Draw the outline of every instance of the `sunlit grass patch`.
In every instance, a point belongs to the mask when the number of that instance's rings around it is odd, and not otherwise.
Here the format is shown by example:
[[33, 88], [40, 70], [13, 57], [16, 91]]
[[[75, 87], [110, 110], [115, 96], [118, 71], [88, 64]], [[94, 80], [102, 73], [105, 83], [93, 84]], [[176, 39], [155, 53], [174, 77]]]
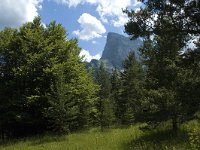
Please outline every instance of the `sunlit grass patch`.
[[165, 128], [160, 128], [155, 130], [149, 131], [144, 132], [140, 130], [141, 125], [136, 125], [125, 128], [108, 129], [102, 132], [100, 129], [96, 128], [86, 131], [59, 136], [60, 135], [52, 135], [38, 136], [31, 138], [22, 139], [14, 142], [9, 142], [0, 146], [0, 150], [60, 150], [188, 150], [193, 148], [189, 139], [189, 127], [192, 129], [194, 125], [194, 122], [190, 122], [190, 123], [182, 125], [176, 134], [166, 126]]

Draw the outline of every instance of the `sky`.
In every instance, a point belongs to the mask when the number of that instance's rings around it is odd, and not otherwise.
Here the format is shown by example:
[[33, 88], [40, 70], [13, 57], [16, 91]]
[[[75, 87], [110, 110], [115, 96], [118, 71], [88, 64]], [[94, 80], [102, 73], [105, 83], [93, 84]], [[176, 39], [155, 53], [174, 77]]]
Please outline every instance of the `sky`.
[[0, 0], [0, 31], [5, 27], [12, 27], [16, 28], [20, 26], [24, 23], [33, 20], [35, 16], [40, 16], [43, 24], [48, 24], [54, 20], [58, 23], [62, 24], [65, 29], [67, 30], [68, 38], [77, 38], [79, 46], [82, 48], [81, 55], [84, 55], [86, 61], [90, 61], [92, 59], [98, 59], [100, 58], [106, 42], [106, 37], [108, 32], [115, 32], [120, 34], [124, 34], [124, 25], [128, 20], [127, 16], [121, 10], [127, 8], [138, 10], [141, 5], [141, 3], [136, 0]]

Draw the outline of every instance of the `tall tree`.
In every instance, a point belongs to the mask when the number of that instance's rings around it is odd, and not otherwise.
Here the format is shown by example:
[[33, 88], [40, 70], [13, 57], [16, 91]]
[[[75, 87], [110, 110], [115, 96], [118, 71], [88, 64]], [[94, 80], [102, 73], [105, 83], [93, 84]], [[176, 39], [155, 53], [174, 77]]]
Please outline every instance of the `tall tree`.
[[97, 111], [95, 109], [96, 99], [96, 93], [98, 90], [98, 85], [94, 84], [92, 76], [85, 71], [84, 64], [77, 60], [79, 55], [76, 55], [76, 59], [74, 56], [70, 56], [67, 62], [60, 64], [54, 65], [53, 71], [56, 79], [52, 84], [52, 89], [48, 94], [48, 98], [50, 105], [46, 110], [45, 114], [50, 124], [52, 129], [59, 132], [59, 133], [68, 132], [72, 130], [82, 129], [91, 125], [92, 121], [92, 113]]
[[[0, 88], [2, 113], [1, 113], [0, 118], [3, 118], [0, 124], [3, 131], [11, 136], [31, 134], [37, 132], [41, 133], [42, 131], [46, 130], [49, 124], [48, 119], [55, 119], [57, 114], [52, 118], [53, 113], [44, 115], [44, 111], [49, 108], [59, 105], [52, 106], [52, 101], [57, 101], [56, 104], [60, 104], [57, 102], [66, 98], [66, 102], [70, 101], [75, 104], [76, 110], [75, 119], [70, 122], [76, 124], [75, 128], [81, 128], [88, 125], [89, 117], [94, 108], [95, 94], [98, 89], [91, 76], [87, 71], [84, 64], [79, 57], [80, 49], [77, 44], [77, 40], [67, 40], [65, 29], [60, 24], [56, 24], [56, 22], [51, 22], [45, 29], [39, 17], [36, 17], [33, 22], [29, 22], [21, 26], [18, 30], [12, 29], [5, 29], [0, 32], [1, 39], [0, 40], [0, 69], [1, 73], [0, 80]], [[62, 84], [65, 89], [58, 89]], [[62, 69], [63, 74], [59, 73]], [[64, 120], [65, 118], [60, 117]]]
[[109, 73], [106, 70], [103, 62], [102, 61], [97, 71], [96, 80], [100, 87], [99, 93], [98, 94], [99, 98], [97, 102], [97, 106], [99, 122], [102, 129], [105, 128], [109, 127], [112, 123], [113, 119], [113, 108], [111, 98], [110, 100], [111, 85], [109, 77]]
[[[11, 119], [11, 121], [7, 121], [6, 123], [10, 133], [21, 132], [20, 136], [29, 132], [36, 131], [40, 132], [40, 130], [44, 128], [45, 123], [43, 119], [40, 106], [44, 104], [45, 100], [39, 93], [44, 93], [44, 89], [48, 89], [45, 87], [41, 87], [41, 85], [45, 86], [48, 85], [44, 83], [47, 79], [41, 77], [44, 75], [42, 70], [44, 65], [41, 53], [43, 52], [41, 48], [45, 46], [45, 39], [43, 36], [45, 31], [40, 22], [40, 18], [36, 18], [32, 23], [28, 23], [24, 25], [18, 30], [16, 30], [9, 44], [5, 48], [2, 44], [0, 48], [3, 48], [3, 53], [1, 53], [3, 60], [4, 66], [3, 64], [2, 79], [6, 81], [3, 89], [6, 89], [5, 93], [10, 92], [9, 97], [6, 97], [9, 107], [8, 112], [12, 112], [13, 118], [9, 117], [6, 119]], [[2, 42], [4, 44], [4, 39], [9, 35], [3, 35]], [[31, 126], [33, 130], [28, 131]]]
[[15, 112], [19, 109], [17, 108], [16, 110], [15, 102], [16, 102], [14, 97], [12, 93], [14, 89], [14, 86], [12, 66], [14, 65], [13, 61], [9, 60], [12, 58], [14, 51], [14, 49], [11, 49], [11, 44], [13, 41], [14, 37], [16, 37], [17, 31], [13, 29], [7, 28], [3, 29], [5, 30], [0, 31], [0, 77], [0, 123], [0, 128], [1, 138], [3, 138], [4, 139], [8, 133], [8, 132], [11, 127], [9, 125], [8, 127], [8, 122], [11, 123], [14, 119], [15, 121], [16, 116]]
[[121, 103], [122, 99], [121, 97], [122, 89], [122, 85], [120, 73], [122, 73], [116, 68], [115, 67], [112, 71], [111, 78], [110, 76], [111, 88], [111, 99], [114, 107], [113, 108], [115, 109], [113, 109], [115, 116], [115, 120], [117, 124], [120, 124], [121, 122]]
[[51, 91], [52, 92], [48, 93], [47, 97], [50, 105], [49, 106], [44, 112], [45, 115], [48, 119], [49, 124], [50, 124], [49, 128], [56, 132], [60, 133], [64, 133], [69, 132], [69, 128], [70, 122], [71, 121], [74, 114], [75, 110], [72, 109], [75, 104], [74, 104], [75, 102], [70, 100], [70, 98], [67, 94], [68, 91], [66, 89], [65, 78], [63, 74], [63, 70], [59, 68], [57, 72], [55, 83], [51, 85]]
[[146, 97], [141, 104], [141, 114], [139, 115], [140, 119], [144, 118], [143, 119], [154, 125], [158, 124], [160, 122], [165, 121], [172, 118], [173, 128], [177, 130], [177, 122], [178, 116], [184, 116], [183, 106], [179, 100], [177, 91], [179, 86], [179, 75], [181, 72], [179, 65], [180, 61], [179, 48], [179, 42], [175, 40], [171, 41], [168, 37], [162, 36], [163, 37], [157, 36], [152, 40], [145, 41], [144, 46], [140, 49], [143, 56], [143, 62], [146, 68]]
[[137, 111], [137, 107], [142, 95], [143, 85], [142, 79], [143, 77], [142, 67], [141, 66], [137, 61], [135, 57], [135, 54], [131, 52], [125, 60], [123, 64], [123, 71], [121, 74], [122, 85], [121, 102], [121, 123], [124, 124], [128, 124], [133, 123], [135, 119], [135, 115]]
[[186, 0], [176, 1], [171, 0], [167, 1], [162, 1], [150, 0], [146, 1], [141, 1], [144, 5], [139, 12], [125, 10], [130, 20], [125, 26], [126, 32], [134, 38], [139, 36], [144, 37], [145, 41], [144, 46], [140, 49], [147, 69], [147, 93], [146, 98], [142, 105], [146, 107], [141, 114], [145, 114], [147, 122], [149, 118], [153, 122], [158, 122], [172, 118], [173, 128], [177, 130], [177, 121], [183, 119], [184, 115], [188, 113], [185, 108], [187, 103], [197, 103], [189, 99], [183, 100], [180, 93], [180, 89], [183, 89], [182, 85], [184, 77], [183, 67], [185, 64], [185, 60], [182, 59], [180, 55], [183, 49], [187, 44], [189, 40], [197, 36], [199, 36], [200, 32], [199, 27], [199, 12], [200, 5], [197, 1], [193, 0], [189, 1]]

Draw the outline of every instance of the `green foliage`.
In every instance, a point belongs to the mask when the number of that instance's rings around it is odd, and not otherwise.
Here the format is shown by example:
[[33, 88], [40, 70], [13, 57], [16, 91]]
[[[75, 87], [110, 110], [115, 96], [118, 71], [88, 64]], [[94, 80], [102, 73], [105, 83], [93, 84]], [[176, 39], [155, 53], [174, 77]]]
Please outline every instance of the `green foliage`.
[[121, 106], [122, 102], [121, 104], [122, 98], [121, 99], [122, 87], [122, 83], [120, 73], [120, 71], [119, 71], [115, 68], [112, 72], [110, 79], [111, 85], [111, 96], [110, 96], [114, 107], [113, 108], [114, 113], [115, 117], [115, 122], [118, 124], [122, 123], [121, 122]]
[[140, 48], [143, 58], [143, 64], [145, 65], [146, 73], [146, 81], [145, 86], [146, 92], [144, 92], [144, 97], [139, 105], [140, 105], [142, 109], [140, 112], [139, 118], [144, 121], [151, 123], [158, 124], [163, 121], [170, 119], [172, 120], [173, 129], [177, 130], [177, 123], [187, 118], [185, 108], [186, 106], [180, 97], [179, 90], [181, 87], [182, 80], [179, 78], [182, 74], [182, 70], [180, 65], [181, 61], [181, 57], [179, 53], [180, 53], [181, 43], [179, 39], [175, 40], [170, 39], [169, 35], [164, 35], [162, 36], [155, 36], [154, 39], [145, 41], [144, 46]]
[[122, 124], [128, 124], [133, 123], [135, 119], [134, 116], [137, 111], [138, 104], [141, 98], [143, 89], [143, 75], [142, 68], [138, 62], [136, 60], [135, 55], [134, 53], [130, 53], [125, 61], [124, 60], [123, 69], [124, 69], [122, 73], [121, 74], [122, 85], [121, 100], [120, 108], [121, 120]]
[[156, 90], [152, 90], [145, 91], [145, 94], [144, 99], [141, 100], [138, 106], [138, 111], [137, 116], [136, 118], [140, 121], [149, 122], [147, 123], [153, 127], [155, 127], [161, 123], [161, 122], [166, 121], [172, 119], [172, 122], [174, 126], [174, 129], [177, 128], [176, 125], [178, 121], [178, 118], [176, 118], [177, 115], [181, 115], [180, 104], [176, 101], [174, 100], [176, 95], [174, 91], [170, 91], [164, 88], [160, 88]]
[[180, 84], [180, 88], [178, 90], [180, 96], [182, 101], [185, 105], [185, 110], [187, 110], [187, 115], [190, 116], [197, 112], [196, 111], [200, 109], [199, 100], [200, 102], [200, 75], [199, 68], [200, 70], [199, 59], [200, 42], [199, 39], [196, 43], [196, 48], [192, 50], [190, 49], [188, 49], [186, 53], [183, 54], [182, 62], [181, 67], [182, 65], [182, 74], [179, 75], [180, 80], [181, 80]]
[[74, 113], [73, 109], [77, 109], [76, 107], [74, 108], [73, 107], [75, 102], [71, 101], [70, 100], [69, 95], [68, 97], [67, 92], [65, 80], [63, 73], [64, 72], [60, 69], [58, 72], [57, 80], [55, 80], [55, 85], [54, 83], [51, 87], [51, 95], [50, 92], [47, 96], [50, 106], [48, 107], [44, 113], [45, 113], [45, 116], [50, 120], [48, 120], [51, 125], [50, 128], [59, 133], [62, 133], [69, 132], [69, 123], [71, 120], [74, 114]]
[[[66, 31], [60, 24], [56, 24], [56, 22], [51, 22], [45, 29], [39, 17], [36, 17], [33, 21], [22, 25], [18, 30], [6, 28], [0, 32], [0, 83], [0, 91], [1, 99], [0, 103], [2, 108], [0, 117], [1, 119], [0, 128], [2, 137], [13, 136], [22, 136], [30, 134], [40, 133], [50, 128], [56, 131], [66, 131], [73, 128], [73, 129], [82, 128], [89, 125], [91, 121], [90, 116], [94, 110], [94, 106], [96, 98], [96, 93], [98, 90], [98, 86], [94, 83], [90, 73], [89, 74], [85, 68], [85, 64], [81, 62], [81, 58], [79, 58], [80, 49], [77, 44], [77, 40], [72, 39], [68, 40], [66, 36]], [[66, 107], [72, 107], [69, 109]], [[57, 118], [60, 121], [56, 121]], [[73, 115], [69, 117], [72, 113]]]
[[111, 85], [109, 77], [109, 73], [107, 72], [103, 63], [101, 63], [97, 71], [96, 80], [100, 87], [99, 93], [98, 94], [99, 98], [96, 105], [97, 106], [98, 114], [99, 123], [101, 127], [102, 128], [108, 128], [112, 123], [114, 119], [113, 108], [113, 104], [110, 97], [111, 87]]
[[[3, 93], [1, 93], [2, 97], [2, 101], [6, 101], [6, 103], [3, 103], [3, 107], [8, 109], [0, 115], [6, 116], [2, 123], [5, 128], [3, 132], [9, 132], [14, 135], [10, 136], [19, 136], [17, 132], [25, 132], [23, 134], [27, 134], [26, 132], [34, 132], [35, 128], [39, 127], [38, 132], [44, 129], [45, 122], [44, 122], [42, 114], [42, 110], [46, 103], [46, 99], [43, 95], [45, 90], [47, 90], [48, 84], [46, 81], [50, 79], [43, 72], [46, 63], [43, 58], [43, 53], [42, 48], [45, 44], [43, 35], [45, 31], [40, 22], [40, 18], [36, 18], [34, 22], [25, 24], [18, 30], [12, 29], [6, 29], [1, 31], [2, 41], [0, 46], [1, 50], [1, 54], [2, 59], [1, 64], [1, 76]], [[34, 131], [28, 131], [30, 126]], [[12, 39], [7, 39], [12, 35]], [[7, 34], [3, 33], [7, 32]]]
[[172, 0], [168, 1], [158, 0], [142, 0], [143, 6], [140, 11], [127, 10], [123, 11], [126, 12], [130, 20], [129, 21], [125, 26], [125, 29], [127, 33], [133, 37], [139, 37], [137, 36], [145, 37], [149, 37], [153, 34], [158, 35], [163, 35], [167, 34], [172, 36], [171, 37], [179, 36], [179, 38], [187, 39], [188, 38], [184, 35], [192, 35], [196, 34], [196, 35], [200, 33], [200, 31], [198, 27], [200, 25], [198, 19], [199, 21], [200, 12], [199, 7], [200, 9], [200, 4], [198, 1], [194, 0], [189, 1], [187, 0], [182, 0], [178, 1]]
[[[142, 57], [146, 72], [146, 78], [145, 86], [146, 92], [142, 95], [144, 96], [138, 106], [142, 108], [138, 116], [145, 121], [156, 124], [171, 119], [174, 130], [177, 129], [177, 124], [188, 119], [191, 119], [193, 115], [199, 108], [198, 95], [199, 77], [199, 73], [191, 73], [196, 70], [197, 65], [198, 49], [191, 52], [183, 52], [187, 43], [191, 39], [200, 34], [199, 29], [194, 26], [200, 23], [195, 19], [199, 13], [199, 4], [194, 1], [184, 1], [179, 2], [173, 1], [160, 1], [150, 0], [141, 2], [145, 5], [139, 12], [125, 10], [130, 20], [125, 26], [126, 32], [134, 38], [139, 36], [144, 37], [144, 45], [140, 49]], [[194, 16], [190, 15], [189, 13], [193, 12]], [[193, 76], [195, 80], [193, 81]]]
[[196, 150], [200, 149], [200, 133], [199, 129], [195, 128], [194, 127], [192, 131], [190, 131], [189, 136], [189, 141], [192, 148], [192, 149]]
[[[199, 127], [199, 122], [191, 127], [187, 128], [189, 140], [187, 139], [186, 130], [178, 130], [178, 124], [181, 128], [182, 123], [188, 120], [199, 119], [200, 101], [200, 55], [199, 24], [199, 3], [195, 0], [188, 1], [184, 0], [179, 1], [141, 0], [144, 5], [138, 12], [125, 10], [130, 20], [125, 26], [126, 31], [132, 38], [139, 37], [144, 37], [144, 45], [140, 48], [141, 56], [141, 64], [137, 62], [134, 53], [130, 53], [123, 63], [123, 70], [119, 71], [115, 69], [110, 76], [102, 62], [95, 73], [96, 83], [93, 80], [92, 73], [85, 69], [85, 64], [79, 56], [80, 50], [76, 39], [67, 39], [66, 32], [62, 25], [52, 22], [45, 28], [42, 24], [40, 17], [37, 17], [31, 22], [26, 23], [18, 29], [6, 28], [0, 31], [0, 139], [30, 135], [41, 133], [47, 131], [53, 131], [57, 133], [67, 133], [98, 125], [102, 129], [111, 127], [115, 123], [118, 125], [129, 125], [138, 122], [144, 122], [143, 129], [149, 125], [155, 129], [144, 133], [139, 130], [139, 126], [135, 126], [128, 129], [123, 129], [125, 134], [118, 129], [105, 133], [95, 132], [86, 133], [76, 134], [70, 134], [68, 139], [72, 138], [74, 143], [83, 144], [87, 150], [89, 145], [94, 149], [189, 149], [187, 148], [199, 149], [200, 142]], [[159, 131], [154, 128], [160, 125], [168, 125], [168, 121], [174, 130], [167, 130]], [[196, 47], [192, 49], [186, 47], [188, 40], [196, 38], [194, 43]], [[66, 140], [60, 145], [56, 143], [54, 149], [66, 147]], [[75, 146], [68, 142], [72, 149], [80, 149], [80, 144]], [[88, 145], [84, 145], [80, 139], [82, 139]], [[48, 150], [53, 145], [47, 145]], [[90, 141], [88, 144], [86, 140]], [[112, 143], [112, 145], [106, 143]]]
[[199, 120], [191, 120], [193, 121], [187, 122], [188, 123], [184, 125], [187, 130], [188, 134], [188, 137], [189, 143], [192, 149], [196, 150], [200, 149], [200, 124]]

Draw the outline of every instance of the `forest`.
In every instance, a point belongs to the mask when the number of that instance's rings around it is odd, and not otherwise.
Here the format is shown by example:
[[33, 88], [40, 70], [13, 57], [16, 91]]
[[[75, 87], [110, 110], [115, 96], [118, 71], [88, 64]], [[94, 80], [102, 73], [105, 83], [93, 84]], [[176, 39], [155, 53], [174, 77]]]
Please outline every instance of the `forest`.
[[[21, 138], [30, 137], [46, 134], [52, 134], [56, 137], [84, 131], [98, 128], [100, 132], [105, 133], [112, 129], [119, 133], [118, 128], [127, 132], [133, 132], [131, 128], [138, 127], [138, 132], [150, 133], [166, 125], [174, 136], [179, 136], [182, 131], [182, 126], [192, 121], [197, 125], [190, 125], [186, 133], [189, 145], [186, 149], [200, 149], [200, 32], [200, 2], [193, 0], [170, 0], [166, 1], [156, 0], [141, 0], [144, 5], [139, 11], [130, 10], [128, 9], [123, 10], [129, 19], [128, 23], [124, 25], [126, 33], [133, 39], [140, 37], [144, 40], [143, 46], [139, 48], [141, 60], [137, 61], [133, 52], [129, 54], [122, 64], [122, 71], [116, 68], [109, 72], [106, 68], [106, 64], [102, 63], [95, 71], [91, 69], [86, 68], [86, 63], [79, 55], [81, 48], [79, 47], [77, 39], [68, 39], [66, 29], [61, 25], [53, 21], [45, 27], [42, 24], [41, 19], [38, 15], [32, 22], [28, 22], [24, 24], [19, 28], [5, 28], [0, 31], [0, 143], [2, 144], [8, 141]], [[128, 149], [135, 149], [133, 145]], [[193, 44], [192, 48], [189, 43]]]

